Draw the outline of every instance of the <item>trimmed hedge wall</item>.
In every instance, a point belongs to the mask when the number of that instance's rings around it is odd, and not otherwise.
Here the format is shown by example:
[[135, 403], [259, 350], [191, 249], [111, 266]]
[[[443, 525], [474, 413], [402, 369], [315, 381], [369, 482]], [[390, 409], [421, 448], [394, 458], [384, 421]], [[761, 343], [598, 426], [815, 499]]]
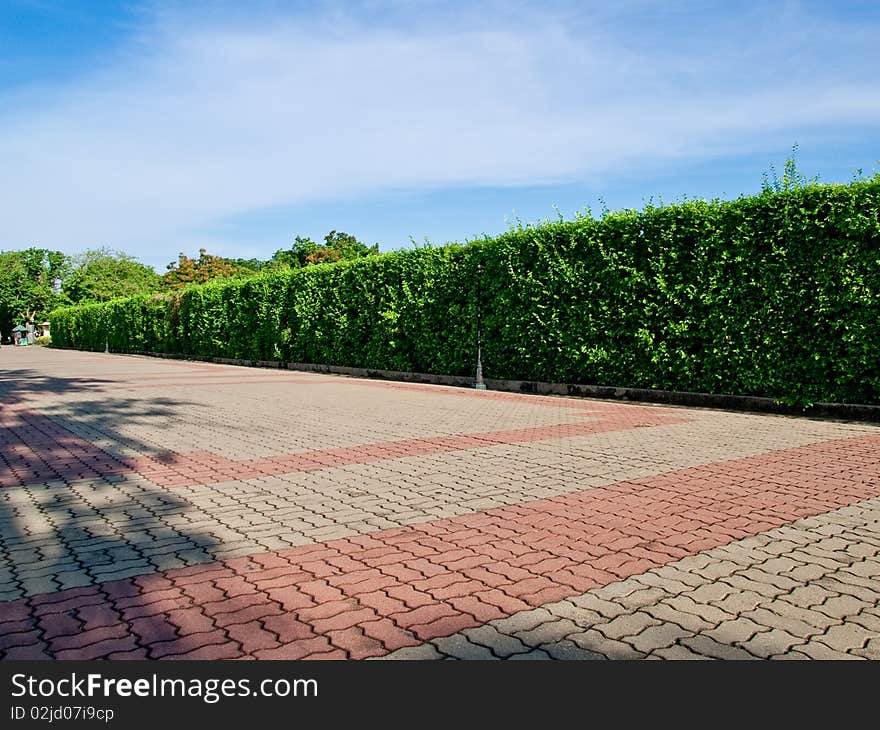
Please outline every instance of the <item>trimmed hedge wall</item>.
[[791, 403], [831, 402], [880, 403], [880, 178], [848, 185], [816, 185], [725, 202], [696, 201], [527, 227], [471, 244], [421, 249], [189, 288], [178, 294], [117, 300], [105, 304], [55, 310], [50, 318], [55, 345], [103, 351], [106, 341], [112, 351], [147, 351], [464, 375], [473, 374], [476, 355], [476, 302], [479, 297], [483, 322], [483, 362], [486, 377], [769, 396]]

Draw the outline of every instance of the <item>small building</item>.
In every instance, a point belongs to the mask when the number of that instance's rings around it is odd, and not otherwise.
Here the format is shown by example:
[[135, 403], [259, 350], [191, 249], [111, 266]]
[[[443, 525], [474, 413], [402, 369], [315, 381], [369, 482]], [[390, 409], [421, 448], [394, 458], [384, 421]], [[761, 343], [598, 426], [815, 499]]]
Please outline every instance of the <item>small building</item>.
[[27, 328], [21, 325], [18, 325], [12, 329], [14, 345], [27, 345], [29, 344], [27, 336], [28, 332]]
[[50, 322], [48, 321], [37, 324], [37, 328], [36, 337], [50, 337]]

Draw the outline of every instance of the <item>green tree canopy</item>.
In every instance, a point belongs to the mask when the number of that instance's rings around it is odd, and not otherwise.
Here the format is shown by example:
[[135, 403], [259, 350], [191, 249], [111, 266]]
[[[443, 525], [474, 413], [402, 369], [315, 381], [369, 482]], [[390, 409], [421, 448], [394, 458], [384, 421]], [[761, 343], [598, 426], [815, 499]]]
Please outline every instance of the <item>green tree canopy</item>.
[[49, 312], [56, 307], [71, 303], [60, 289], [60, 283], [69, 270], [68, 258], [62, 253], [38, 248], [31, 248], [21, 251], [0, 252], [0, 333], [7, 338], [16, 324], [41, 321], [47, 318]]
[[194, 283], [203, 283], [216, 278], [226, 278], [250, 276], [258, 272], [260, 264], [254, 260], [230, 259], [207, 253], [206, 249], [200, 248], [198, 258], [190, 258], [183, 253], [179, 254], [178, 261], [169, 263], [167, 267], [168, 271], [164, 276], [164, 284], [171, 289], [178, 289]]
[[267, 263], [267, 268], [299, 268], [313, 264], [355, 259], [379, 254], [378, 244], [369, 246], [358, 241], [353, 235], [333, 230], [325, 236], [323, 244], [319, 244], [307, 237], [296, 237], [290, 249], [282, 249], [277, 251]]
[[138, 261], [130, 255], [120, 252], [113, 252], [105, 247], [87, 251], [73, 260], [73, 270], [63, 284], [64, 291], [73, 303], [101, 302], [120, 297], [125, 297], [154, 292], [162, 287], [162, 278], [150, 267]]

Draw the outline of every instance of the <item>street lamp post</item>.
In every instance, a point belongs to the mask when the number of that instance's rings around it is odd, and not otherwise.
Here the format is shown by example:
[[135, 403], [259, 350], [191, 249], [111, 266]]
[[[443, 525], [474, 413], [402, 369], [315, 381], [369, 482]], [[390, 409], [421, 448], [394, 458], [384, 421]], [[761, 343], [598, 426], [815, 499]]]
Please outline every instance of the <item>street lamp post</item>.
[[474, 389], [485, 390], [486, 386], [483, 380], [483, 374], [481, 353], [482, 341], [482, 322], [481, 299], [481, 286], [483, 263], [479, 260], [477, 268], [476, 305], [477, 327], [477, 355], [475, 381]]

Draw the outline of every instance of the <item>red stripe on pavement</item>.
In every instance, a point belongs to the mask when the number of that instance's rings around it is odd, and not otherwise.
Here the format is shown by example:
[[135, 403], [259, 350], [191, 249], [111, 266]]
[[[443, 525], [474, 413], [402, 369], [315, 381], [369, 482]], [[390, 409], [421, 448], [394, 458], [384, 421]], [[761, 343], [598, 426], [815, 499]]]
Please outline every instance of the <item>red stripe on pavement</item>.
[[[45, 416], [26, 409], [8, 409], [0, 413], [0, 487], [28, 485], [57, 479], [72, 480], [135, 472], [164, 488], [183, 487], [306, 471], [406, 457], [480, 448], [497, 445], [530, 442], [690, 421], [682, 412], [628, 405], [574, 403], [585, 417], [597, 420], [573, 424], [559, 424], [503, 431], [418, 438], [295, 453], [238, 461], [208, 452], [167, 453], [124, 459], [113, 457]], [[570, 401], [513, 396], [542, 405], [559, 405], [571, 409]]]
[[363, 658], [422, 642], [550, 602], [560, 600], [711, 548], [880, 495], [880, 436], [861, 436], [680, 470], [652, 477], [425, 524], [121, 580], [0, 604], [0, 647], [7, 658], [50, 656], [60, 659], [125, 658]]
[[623, 412], [587, 422], [571, 424], [566, 423], [501, 431], [417, 438], [287, 454], [248, 460], [236, 461], [208, 452], [194, 452], [156, 458], [143, 457], [131, 461], [134, 470], [157, 485], [168, 488], [192, 486], [219, 482], [318, 470], [327, 468], [490, 447], [499, 445], [533, 442], [683, 422], [689, 418], [644, 410]]

